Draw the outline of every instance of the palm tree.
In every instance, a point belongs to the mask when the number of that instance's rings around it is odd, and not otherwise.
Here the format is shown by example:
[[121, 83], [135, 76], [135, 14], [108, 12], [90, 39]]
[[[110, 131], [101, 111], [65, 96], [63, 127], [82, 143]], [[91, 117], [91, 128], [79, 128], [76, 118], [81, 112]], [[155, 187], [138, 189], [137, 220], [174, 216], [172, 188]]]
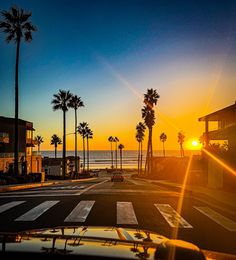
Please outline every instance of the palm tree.
[[115, 136], [113, 141], [116, 143], [115, 157], [116, 167], [117, 170], [117, 153], [118, 151], [117, 146], [117, 142], [119, 142], [119, 139], [116, 137]]
[[77, 130], [82, 137], [83, 141], [83, 172], [85, 172], [85, 140], [86, 134], [88, 127], [88, 123], [84, 122], [83, 122], [81, 123], [80, 123], [77, 129]]
[[146, 129], [145, 125], [141, 122], [140, 121], [136, 127], [136, 140], [137, 140], [139, 144], [138, 153], [138, 174], [142, 173], [142, 143], [144, 139], [145, 135], [144, 132], [145, 134], [145, 129]]
[[85, 135], [87, 140], [87, 172], [89, 172], [89, 139], [92, 139], [93, 137], [93, 133], [91, 129], [89, 128], [88, 127]]
[[183, 145], [185, 137], [183, 133], [181, 132], [179, 132], [178, 135], [178, 141], [180, 145], [180, 156], [183, 157], [184, 157], [184, 152]]
[[119, 144], [118, 148], [120, 151], [120, 168], [122, 171], [122, 149], [124, 149], [124, 145], [123, 144]]
[[79, 107], [83, 107], [84, 105], [82, 101], [81, 102], [81, 98], [76, 95], [73, 95], [70, 100], [70, 101], [68, 105], [69, 107], [74, 109], [75, 113], [75, 176], [77, 177], [78, 173], [78, 169], [77, 152], [77, 110]]
[[35, 142], [38, 147], [38, 152], [40, 152], [40, 144], [44, 142], [43, 137], [39, 136], [38, 134], [35, 138]]
[[63, 169], [63, 177], [65, 180], [66, 172], [66, 112], [68, 111], [68, 107], [72, 94], [68, 91], [62, 90], [60, 89], [58, 93], [53, 95], [53, 100], [52, 98], [51, 104], [53, 105], [53, 109], [54, 111], [61, 110], [63, 111]]
[[57, 158], [57, 146], [62, 143], [61, 139], [55, 134], [51, 137], [51, 145], [54, 145], [55, 149], [55, 158]]
[[114, 142], [114, 139], [111, 135], [108, 139], [108, 140], [111, 144], [111, 167], [113, 170], [113, 155], [112, 142]]
[[13, 40], [16, 44], [16, 52], [15, 75], [15, 121], [14, 144], [14, 166], [15, 174], [18, 175], [18, 166], [19, 146], [18, 148], [19, 142], [18, 138], [19, 130], [18, 122], [19, 106], [19, 96], [18, 73], [19, 66], [20, 48], [20, 44], [22, 40], [29, 42], [32, 40], [32, 32], [37, 31], [36, 27], [29, 22], [29, 18], [31, 17], [31, 12], [26, 12], [22, 9], [18, 9], [17, 7], [12, 7], [7, 11], [2, 11], [1, 14], [3, 17], [3, 21], [0, 21], [0, 28], [3, 32], [7, 34], [6, 41], [8, 44]]
[[167, 135], [163, 132], [160, 136], [160, 139], [163, 144], [163, 155], [165, 158], [165, 150], [164, 143], [167, 139]]
[[149, 132], [148, 139], [147, 151], [145, 167], [145, 172], [146, 174], [150, 174], [152, 171], [152, 161], [153, 157], [152, 140], [152, 129], [155, 123], [155, 113], [153, 109], [157, 102], [157, 101], [159, 98], [160, 97], [156, 90], [151, 89], [147, 89], [147, 93], [145, 94], [144, 95], [144, 101], [145, 105], [142, 110], [142, 119], [143, 117], [145, 123], [148, 128]]

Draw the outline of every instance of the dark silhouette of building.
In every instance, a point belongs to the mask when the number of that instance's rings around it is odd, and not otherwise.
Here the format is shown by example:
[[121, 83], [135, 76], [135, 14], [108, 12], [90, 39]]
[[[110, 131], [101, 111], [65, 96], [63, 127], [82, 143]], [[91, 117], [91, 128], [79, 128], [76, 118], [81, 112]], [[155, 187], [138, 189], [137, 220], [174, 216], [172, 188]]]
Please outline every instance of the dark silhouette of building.
[[[36, 172], [41, 172], [41, 168], [42, 162], [41, 155], [33, 151], [34, 144], [33, 133], [35, 129], [33, 127], [33, 123], [19, 119], [19, 155], [18, 162], [19, 172], [23, 174], [31, 173]], [[0, 171], [5, 172], [14, 171], [13, 167], [14, 159], [14, 130], [15, 132], [14, 125], [15, 119], [13, 118], [4, 117], [0, 116]]]

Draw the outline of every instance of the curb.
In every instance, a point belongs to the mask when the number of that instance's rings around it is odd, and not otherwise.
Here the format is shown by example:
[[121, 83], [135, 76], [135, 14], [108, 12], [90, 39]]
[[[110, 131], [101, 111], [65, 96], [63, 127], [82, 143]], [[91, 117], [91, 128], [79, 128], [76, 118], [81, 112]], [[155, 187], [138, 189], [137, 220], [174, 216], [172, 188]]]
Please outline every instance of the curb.
[[58, 180], [47, 182], [36, 183], [26, 184], [22, 184], [10, 185], [0, 186], [0, 193], [10, 191], [14, 191], [18, 190], [29, 189], [39, 187], [49, 186], [55, 184], [57, 184], [65, 182], [79, 182], [97, 179], [98, 178], [82, 178], [84, 179], [68, 180]]

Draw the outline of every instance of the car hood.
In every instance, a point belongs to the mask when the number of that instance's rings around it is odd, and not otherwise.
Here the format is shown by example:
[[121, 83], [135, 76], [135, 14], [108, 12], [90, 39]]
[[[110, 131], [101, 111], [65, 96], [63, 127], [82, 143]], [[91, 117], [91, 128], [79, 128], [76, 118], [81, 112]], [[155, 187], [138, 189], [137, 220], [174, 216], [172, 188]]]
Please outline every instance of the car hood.
[[120, 228], [116, 227], [92, 227], [82, 226], [66, 227], [65, 226], [46, 229], [38, 229], [15, 233], [0, 233], [0, 238], [1, 246], [0, 250], [1, 254], [14, 253], [21, 253], [42, 254], [73, 256], [77, 255], [86, 257], [93, 256], [112, 259], [167, 259], [165, 257], [169, 249], [174, 247], [179, 253], [180, 259], [186, 259], [182, 257], [187, 253], [188, 258], [191, 254], [191, 259], [205, 259], [204, 254], [206, 255], [215, 257], [214, 259], [225, 259], [223, 258], [216, 258], [216, 253], [210, 255], [208, 251], [202, 252], [196, 245], [180, 240], [172, 240], [157, 233], [145, 230]]

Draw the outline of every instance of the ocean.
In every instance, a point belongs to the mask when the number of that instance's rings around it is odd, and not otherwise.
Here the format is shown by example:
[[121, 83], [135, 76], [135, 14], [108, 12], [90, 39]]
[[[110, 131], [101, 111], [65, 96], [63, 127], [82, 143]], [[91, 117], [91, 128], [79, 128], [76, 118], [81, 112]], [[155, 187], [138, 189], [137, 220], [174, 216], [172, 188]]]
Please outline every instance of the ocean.
[[[91, 150], [89, 153], [89, 160], [90, 168], [93, 169], [102, 169], [111, 168], [111, 151], [109, 150]], [[136, 150], [123, 150], [122, 153], [122, 164], [123, 168], [137, 168], [138, 155], [138, 151]], [[179, 150], [166, 150], [166, 157], [178, 157], [181, 155], [180, 154]], [[54, 152], [55, 151], [52, 150], [48, 151], [41, 151], [41, 153], [43, 157], [47, 157], [54, 158]], [[160, 150], [153, 152], [154, 156], [163, 156], [163, 152]], [[117, 166], [119, 169], [120, 165], [120, 151], [118, 151], [117, 154]], [[82, 151], [78, 151], [78, 155], [81, 160], [81, 164], [83, 161], [83, 153]], [[73, 151], [68, 151], [66, 152], [66, 156], [74, 156], [74, 151], [72, 150]], [[62, 151], [57, 151], [57, 156], [58, 158], [62, 157]], [[115, 167], [115, 151], [113, 151], [113, 163]], [[143, 163], [145, 160], [146, 151], [143, 151]], [[186, 156], [190, 154], [190, 151], [185, 151]], [[194, 151], [194, 154], [199, 154], [199, 151]], [[85, 155], [87, 156], [87, 152]], [[144, 167], [144, 162], [143, 165]]]

